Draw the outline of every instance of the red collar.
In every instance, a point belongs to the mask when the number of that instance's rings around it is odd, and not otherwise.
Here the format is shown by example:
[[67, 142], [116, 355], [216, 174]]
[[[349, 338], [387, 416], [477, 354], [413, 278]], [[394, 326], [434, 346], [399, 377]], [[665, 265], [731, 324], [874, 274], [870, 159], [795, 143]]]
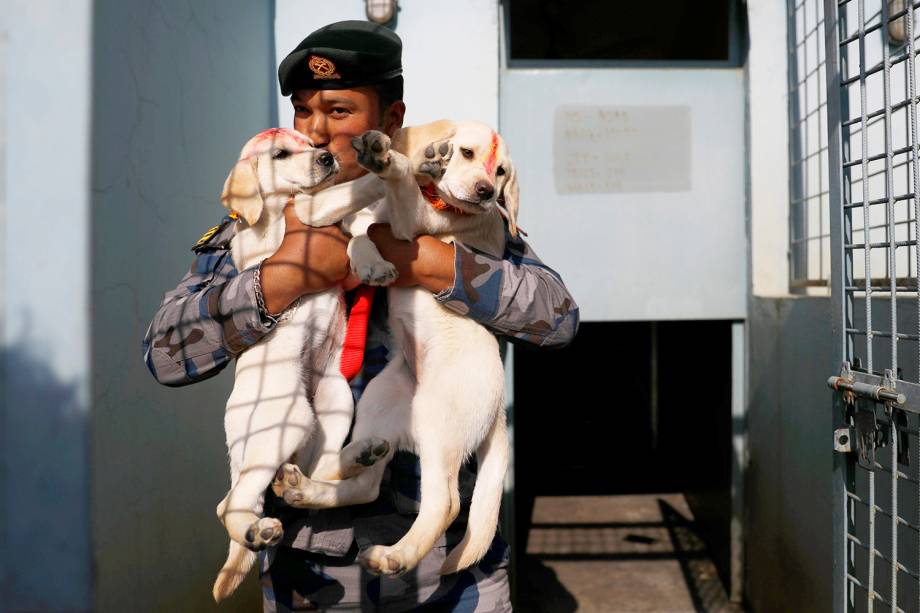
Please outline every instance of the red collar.
[[432, 207], [437, 211], [454, 213], [462, 215], [467, 215], [470, 214], [457, 207], [451, 205], [446, 202], [439, 196], [436, 187], [432, 182], [421, 187], [421, 192]]

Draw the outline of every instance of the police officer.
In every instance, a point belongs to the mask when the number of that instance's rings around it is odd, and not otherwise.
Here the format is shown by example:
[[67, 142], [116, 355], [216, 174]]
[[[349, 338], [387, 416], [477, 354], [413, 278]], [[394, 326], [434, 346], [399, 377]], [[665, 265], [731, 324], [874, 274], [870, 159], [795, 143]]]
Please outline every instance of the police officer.
[[[381, 610], [510, 611], [507, 575], [508, 548], [498, 535], [483, 560], [469, 569], [443, 577], [437, 574], [448, 550], [461, 539], [475, 475], [465, 466], [460, 476], [463, 512], [430, 554], [412, 571], [401, 577], [376, 577], [356, 564], [357, 551], [372, 544], [394, 544], [412, 524], [420, 495], [418, 458], [400, 451], [393, 457], [376, 503], [314, 512], [288, 508], [267, 493], [266, 511], [281, 518], [286, 532], [281, 544], [262, 555], [261, 570], [265, 611], [327, 610], [366, 611]], [[166, 294], [144, 338], [144, 359], [155, 378], [165, 385], [184, 385], [212, 377], [241, 352], [271, 331], [281, 313], [299, 297], [335, 286], [354, 287], [346, 252], [347, 237], [336, 227], [312, 228], [301, 224], [289, 206], [285, 212], [286, 232], [280, 249], [260, 265], [237, 272], [228, 251], [235, 225], [228, 217], [194, 247], [196, 259], [178, 286]], [[384, 257], [398, 268], [398, 285], [426, 287], [444, 307], [473, 318], [501, 337], [532, 346], [561, 346], [572, 340], [578, 325], [578, 308], [556, 272], [544, 265], [525, 242], [506, 233], [506, 249], [502, 259], [482, 254], [462, 244], [447, 244], [427, 235], [406, 242], [394, 238], [387, 225], [375, 225], [369, 233]], [[340, 162], [339, 183], [363, 175], [350, 144], [353, 137], [374, 128], [392, 135], [402, 126], [404, 112], [400, 38], [387, 28], [359, 20], [330, 24], [310, 34], [282, 61], [278, 72], [282, 95], [289, 96], [295, 112], [294, 128], [336, 156]], [[352, 383], [356, 396], [387, 361], [386, 294], [378, 291], [368, 329], [363, 370]]]

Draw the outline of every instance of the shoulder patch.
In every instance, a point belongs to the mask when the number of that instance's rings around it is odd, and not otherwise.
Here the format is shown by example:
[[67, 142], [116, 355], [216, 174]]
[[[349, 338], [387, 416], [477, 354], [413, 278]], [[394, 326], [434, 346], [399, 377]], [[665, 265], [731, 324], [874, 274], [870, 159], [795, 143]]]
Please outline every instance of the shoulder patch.
[[218, 244], [211, 245], [219, 235], [237, 218], [234, 212], [229, 215], [224, 217], [219, 224], [208, 229], [198, 240], [194, 245], [191, 250], [196, 253], [212, 246], [216, 248], [222, 246]]

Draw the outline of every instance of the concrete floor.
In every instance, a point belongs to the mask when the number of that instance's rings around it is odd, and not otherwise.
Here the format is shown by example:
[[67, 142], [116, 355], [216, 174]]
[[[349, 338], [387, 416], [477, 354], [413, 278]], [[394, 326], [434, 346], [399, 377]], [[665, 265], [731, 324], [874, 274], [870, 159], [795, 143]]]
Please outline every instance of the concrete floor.
[[576, 611], [587, 613], [652, 612], [741, 611], [728, 601], [714, 565], [709, 558], [704, 544], [694, 531], [692, 514], [681, 494], [656, 495], [565, 497], [538, 497], [535, 503], [526, 555], [518, 571], [518, 610], [528, 613], [565, 613]]

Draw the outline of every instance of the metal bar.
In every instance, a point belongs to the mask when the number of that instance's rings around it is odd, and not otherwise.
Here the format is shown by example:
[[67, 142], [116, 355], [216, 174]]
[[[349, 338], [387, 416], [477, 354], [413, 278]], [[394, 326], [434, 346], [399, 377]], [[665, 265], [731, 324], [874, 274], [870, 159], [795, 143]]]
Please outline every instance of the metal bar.
[[[886, 207], [886, 215], [888, 223], [888, 237], [890, 246], [888, 250], [888, 260], [891, 298], [890, 304], [891, 346], [891, 373], [897, 373], [898, 362], [897, 306], [895, 283], [896, 275], [896, 254], [895, 235], [892, 166], [893, 166], [890, 99], [890, 52], [884, 32], [882, 45], [884, 69], [882, 73], [883, 81], [883, 103], [886, 110], [884, 118], [886, 159], [885, 164], [886, 195], [888, 199]], [[898, 481], [899, 475], [897, 454], [898, 442], [894, 416], [891, 406], [887, 407], [890, 420], [889, 429], [891, 473], [891, 507], [893, 516], [898, 516]], [[897, 588], [898, 570], [897, 555], [898, 529], [897, 522], [891, 522], [891, 545], [892, 549], [890, 594], [892, 610], [897, 610]], [[881, 0], [881, 20], [887, 31], [888, 4], [887, 0]], [[899, 398], [903, 397], [906, 401], [906, 395], [894, 393]], [[867, 229], [864, 234], [870, 234]], [[863, 182], [868, 183], [864, 177]]]
[[[915, 98], [911, 97], [910, 99], [906, 99], [890, 106], [892, 111], [898, 110], [909, 106], [912, 100], [915, 104], [917, 102]], [[866, 114], [865, 119], [868, 120], [883, 116], [885, 109], [881, 108]], [[844, 120], [843, 126], [846, 127], [860, 123], [860, 118]], [[862, 77], [861, 81], [865, 81]]]
[[[808, 235], [809, 223], [809, 211], [807, 206], [803, 206], [798, 212], [798, 217], [801, 223], [800, 234]], [[802, 174], [803, 196], [807, 196], [808, 189], [810, 184], [809, 179], [809, 165], [807, 162], [799, 166]], [[802, 274], [808, 277], [809, 265], [809, 259], [808, 248], [802, 249], [799, 262], [802, 267]], [[804, 149], [805, 159], [809, 159], [810, 151], [808, 120], [806, 120], [804, 129], [802, 133], [804, 140]], [[802, 48], [804, 56], [804, 67], [807, 73], [808, 67], [808, 46], [803, 44]], [[807, 112], [808, 96], [807, 86], [804, 98]], [[819, 141], [820, 139], [820, 129], [819, 131]], [[798, 95], [795, 100], [798, 101]], [[807, 35], [804, 40], [807, 40]]]
[[[864, 207], [866, 203], [870, 206], [881, 204], [885, 204], [889, 198], [883, 197], [870, 200], [866, 197], [862, 202], [854, 203], [848, 203], [846, 206], [850, 208]], [[893, 198], [894, 201], [902, 201], [909, 200], [914, 194], [901, 194]], [[865, 190], [868, 186], [867, 182], [862, 181]]]
[[[920, 340], [920, 336], [903, 333], [898, 333], [899, 338], [905, 340]], [[866, 335], [868, 331], [855, 328], [847, 328], [846, 330], [848, 334]], [[872, 331], [873, 336], [888, 338], [890, 338], [892, 333], [884, 331]]]
[[[860, 88], [860, 121], [862, 129], [861, 138], [862, 156], [864, 160], [862, 167], [862, 176], [865, 177], [868, 173], [868, 164], [866, 160], [868, 149], [868, 137], [866, 129], [867, 116], [865, 111], [867, 104], [867, 90], [864, 72], [865, 68], [865, 36], [867, 32], [864, 17], [864, 0], [858, 0], [858, 15], [859, 25], [858, 38], [859, 42]], [[865, 285], [866, 289], [865, 306], [866, 326], [868, 331], [867, 338], [867, 353], [866, 357], [867, 367], [870, 373], [873, 369], [872, 332], [871, 285], [868, 281], [871, 269], [871, 264], [869, 250], [869, 232], [864, 232], [865, 251], [864, 256], [864, 268], [867, 280]], [[868, 207], [863, 207], [863, 228], [867, 228], [871, 225]], [[870, 202], [868, 182], [862, 181], [863, 202]], [[870, 578], [870, 589], [874, 586]], [[874, 522], [874, 518], [870, 517], [870, 523]]]
[[[901, 148], [897, 149], [892, 152], [894, 155], [898, 155], [910, 152], [912, 147], [906, 146]], [[843, 167], [849, 167], [861, 164], [863, 159], [856, 159], [858, 160], [848, 161], [844, 162]], [[876, 154], [869, 157], [867, 161], [877, 161], [882, 159], [886, 156], [885, 152], [880, 154]]]
[[[878, 470], [886, 473], [890, 475], [895, 476], [895, 474], [899, 478], [913, 483], [917, 483], [915, 480], [903, 472], [899, 470], [896, 473], [894, 473], [888, 468], [876, 461], [873, 466]], [[892, 445], [892, 449], [893, 447], [896, 451], [896, 445]]]
[[[858, 10], [860, 25], [860, 27], [857, 33], [846, 38], [841, 41], [840, 46], [843, 47], [852, 42], [859, 41], [860, 45], [864, 45], [865, 35], [873, 32], [881, 27], [881, 22], [865, 28], [865, 23], [863, 14], [865, 9], [862, 5], [862, 0], [860, 0], [859, 11]], [[860, 70], [861, 74], [865, 75], [865, 67], [863, 61], [860, 64]]]
[[[846, 61], [840, 52], [839, 35], [842, 24], [837, 8], [837, 0], [824, 0], [826, 100], [827, 108], [829, 186], [828, 210], [831, 236], [831, 329], [835, 356], [841, 361], [849, 359], [848, 347], [852, 341], [846, 332], [848, 296], [843, 288], [849, 285], [845, 261], [848, 256], [842, 245], [849, 241], [848, 212], [842, 205], [844, 198], [843, 140], [844, 130], [841, 120], [845, 109], [840, 81], [841, 63]], [[847, 610], [850, 547], [846, 539], [849, 519], [846, 484], [848, 459], [842, 454], [833, 453], [833, 474], [832, 543], [833, 609], [838, 612]], [[835, 429], [845, 424], [842, 398], [834, 393], [832, 420]], [[861, 157], [866, 158], [866, 152], [861, 152]]]
[[[909, 156], [902, 160], [893, 164], [892, 168], [905, 168], [909, 166], [910, 162]], [[882, 168], [881, 169], [872, 171], [867, 175], [866, 179], [871, 179], [877, 176], [884, 174], [885, 170], [886, 169]], [[861, 182], [864, 178], [859, 177], [852, 180], [856, 183]], [[877, 154], [881, 160], [883, 158], [888, 154]], [[870, 156], [869, 161], [874, 161], [872, 158], [876, 156]]]
[[[920, 288], [920, 206], [918, 206], [917, 197], [920, 192], [918, 188], [918, 173], [920, 173], [920, 161], [917, 156], [920, 152], [920, 141], [918, 141], [916, 98], [916, 69], [913, 26], [915, 4], [911, 2], [910, 7], [905, 13], [908, 17], [904, 20], [906, 27], [908, 52], [907, 61], [908, 99], [912, 101], [908, 108], [910, 127], [910, 144], [912, 148], [912, 153], [911, 157], [913, 161], [912, 183], [914, 196], [915, 228], [915, 238], [914, 255], [918, 286]], [[918, 333], [920, 335], [920, 291], [917, 295]], [[918, 489], [918, 524], [920, 524], [920, 489]], [[920, 539], [918, 539], [917, 562], [920, 569]], [[920, 610], [920, 590], [918, 590], [917, 610]], [[920, 462], [918, 462], [918, 479], [920, 479]], [[918, 372], [918, 381], [920, 381], [920, 372]], [[918, 426], [918, 434], [920, 434], [920, 426]], [[920, 361], [917, 368], [920, 369]]]
[[865, 398], [880, 402], [890, 402], [902, 405], [906, 403], [907, 399], [906, 395], [882, 386], [859, 382], [852, 382], [838, 376], [830, 376], [827, 382], [828, 387], [836, 391], [843, 391], [851, 393], [861, 398]]
[[[861, 143], [862, 173], [863, 178], [868, 174], [868, 143], [866, 110], [867, 102], [865, 67], [865, 38], [866, 34], [864, 0], [858, 0], [858, 12], [859, 70]], [[866, 344], [866, 360], [869, 372], [873, 370], [872, 332], [871, 285], [868, 280], [871, 276], [869, 232], [864, 232], [864, 240], [866, 247], [864, 251], [865, 288]], [[869, 484], [869, 548], [875, 550], [875, 472], [870, 472], [868, 476]], [[869, 556], [868, 581], [868, 613], [873, 613], [875, 593], [875, 556]], [[862, 181], [862, 200], [867, 203], [870, 199], [867, 181]], [[870, 225], [869, 207], [863, 207], [863, 227], [867, 229]]]
[[[906, 396], [906, 402], [899, 404], [898, 408], [908, 411], [912, 413], [920, 414], [920, 384], [897, 379], [894, 382], [894, 387], [893, 391]], [[875, 386], [884, 387], [885, 378], [877, 374], [854, 370], [850, 373], [854, 382], [869, 384]]]
[[[801, 221], [802, 211], [796, 211], [794, 206], [789, 206], [788, 230], [790, 242], [790, 264], [789, 269], [790, 279], [795, 279], [801, 276], [807, 276], [807, 249], [796, 249], [792, 243], [792, 239], [801, 234], [807, 234], [807, 226]], [[800, 151], [801, 140], [798, 136], [798, 127], [803, 121], [807, 121], [807, 115], [801, 120], [798, 95], [793, 94], [788, 97], [788, 110], [790, 121], [790, 127], [788, 145], [789, 160], [807, 159], [808, 150]], [[798, 67], [797, 58], [798, 47], [795, 43], [796, 31], [796, 10], [792, 6], [792, 0], [787, 1], [788, 12], [787, 44], [793, 51], [788, 64], [787, 81], [791, 90], [798, 89], [793, 84], [798, 81], [797, 72]], [[807, 185], [803, 180], [801, 168], [791, 163], [788, 177], [790, 194], [794, 199], [799, 198], [805, 201]]]
[[[868, 592], [868, 588], [864, 585], [855, 577], [851, 574], [847, 572], [846, 577], [849, 582]], [[870, 592], [871, 596], [870, 604], [874, 600], [878, 600], [884, 604], [892, 606], [883, 596], [874, 591]], [[897, 606], [896, 611], [899, 613], [905, 613], [903, 609]], [[869, 556], [871, 561], [874, 556]]]
[[[844, 248], [848, 250], [871, 249], [889, 249], [891, 254], [894, 254], [897, 247], [909, 247], [913, 245], [913, 241], [907, 240], [902, 241], [890, 241], [886, 243], [880, 242], [876, 243], [860, 244], [856, 243], [845, 245]], [[874, 228], [884, 227], [886, 226], [877, 226]], [[892, 277], [884, 277], [888, 279]]]
[[[898, 515], [897, 520], [897, 524], [904, 526], [917, 532], [920, 532], [920, 526], [915, 526], [903, 518]], [[865, 506], [868, 507], [868, 504], [855, 494], [851, 492], [847, 491], [846, 494], [847, 499]], [[879, 506], [876, 506], [876, 511], [881, 514], [886, 516], [892, 518], [891, 514]]]
[[[818, 156], [818, 230], [819, 234], [824, 224], [824, 212], [822, 206], [822, 201], [821, 187], [823, 183], [823, 177], [824, 169], [821, 163], [821, 155], [822, 151], [821, 144], [819, 141]], [[822, 276], [824, 269], [824, 240], [819, 237], [818, 250], [818, 276]], [[815, 18], [819, 25], [823, 25], [823, 13], [819, 17], [820, 9], [820, 0], [815, 0]], [[815, 35], [816, 43], [815, 53], [817, 60], [817, 66], [820, 67], [821, 63], [821, 51], [820, 42]], [[817, 115], [818, 127], [818, 139], [821, 140], [821, 125], [822, 115], [819, 111]], [[819, 110], [821, 107], [821, 100], [820, 87], [818, 92], [817, 101]], [[828, 95], [825, 90], [825, 101], [824, 106], [826, 107]], [[830, 171], [828, 168], [828, 180], [831, 176]], [[825, 134], [829, 126], [825, 124]], [[823, 143], [826, 149], [829, 143]], [[807, 269], [804, 276], [808, 276]], [[826, 112], [824, 118], [826, 122]]]
[[[883, 560], [892, 564], [897, 570], [917, 579], [920, 579], [920, 576], [909, 569], [902, 564], [894, 561], [889, 558], [876, 549], [872, 551], [874, 555]], [[859, 539], [852, 535], [848, 535], [848, 539], [855, 545], [869, 553], [868, 546], [861, 542]]]
[[[844, 39], [840, 43], [841, 48], [852, 42], [854, 42], [858, 39], [862, 40], [866, 34], [873, 32], [878, 29], [887, 24], [885, 19], [880, 20], [879, 23], [873, 25], [866, 28], [862, 7], [860, 7], [860, 31], [853, 35]], [[893, 21], [906, 14], [907, 9], [895, 13], [888, 18], [888, 21]], [[914, 2], [913, 8], [920, 6], [920, 2]], [[870, 20], [880, 14], [876, 13], [870, 19]]]
[[[916, 292], [916, 287], [912, 285], [900, 285], [896, 286], [896, 293], [912, 293]], [[919, 336], [898, 332], [898, 339], [920, 340]], [[850, 292], [857, 291], [861, 291], [864, 286], [857, 286], [849, 286], [845, 289]], [[888, 288], [883, 286], [877, 286], [873, 285], [873, 290], [877, 292], [883, 292], [888, 290]], [[885, 335], [875, 330], [874, 334], [878, 336], [883, 336]]]
[[[866, 76], [870, 76], [884, 69], [884, 63], [880, 62], [866, 71]], [[906, 52], [898, 56], [897, 56], [890, 61], [890, 65], [894, 66], [908, 60]], [[846, 86], [856, 82], [859, 80], [859, 75], [856, 75], [845, 79], [840, 83], [844, 86]]]

